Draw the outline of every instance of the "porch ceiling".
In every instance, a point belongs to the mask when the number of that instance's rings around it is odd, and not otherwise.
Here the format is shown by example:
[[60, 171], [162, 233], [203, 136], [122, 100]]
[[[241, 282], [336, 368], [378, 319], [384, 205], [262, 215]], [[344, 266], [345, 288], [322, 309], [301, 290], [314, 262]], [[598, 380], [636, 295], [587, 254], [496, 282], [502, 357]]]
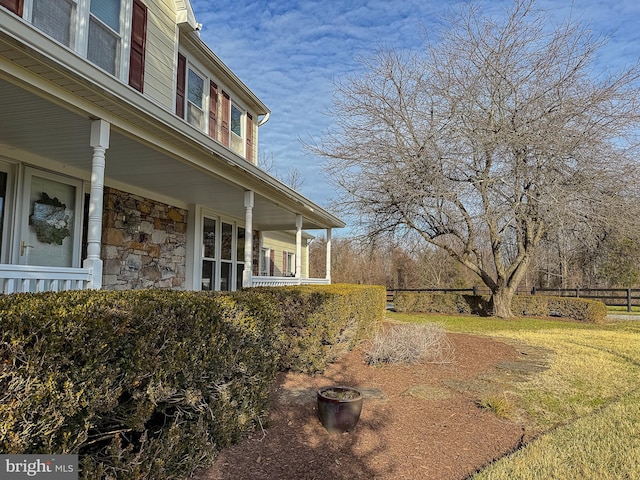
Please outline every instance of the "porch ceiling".
[[[199, 204], [240, 220], [244, 219], [244, 190], [249, 187], [256, 192], [253, 214], [254, 227], [263, 230], [294, 229], [296, 213], [303, 214], [303, 229], [320, 229], [334, 226], [315, 215], [313, 204], [300, 202], [295, 196], [287, 198], [286, 189], [277, 188], [278, 181], [273, 180], [274, 186], [265, 185], [265, 181], [246, 171], [236, 161], [228, 161], [214, 154], [199, 150], [199, 165], [142, 140], [112, 124], [110, 146], [106, 153], [105, 184], [116, 188], [131, 187], [131, 191], [142, 194], [147, 192], [157, 198], [172, 202], [177, 206]], [[73, 111], [15, 84], [0, 78], [0, 144], [22, 151], [17, 157], [21, 159], [38, 157], [34, 161], [57, 172], [90, 180], [92, 149], [89, 144], [91, 119], [89, 113]], [[241, 186], [215, 173], [219, 171], [246, 177], [247, 183]], [[171, 136], [176, 133], [171, 131], [163, 141], [171, 142]], [[260, 192], [270, 194], [269, 189], [275, 194], [269, 199]], [[254, 189], [252, 183], [259, 187]]]

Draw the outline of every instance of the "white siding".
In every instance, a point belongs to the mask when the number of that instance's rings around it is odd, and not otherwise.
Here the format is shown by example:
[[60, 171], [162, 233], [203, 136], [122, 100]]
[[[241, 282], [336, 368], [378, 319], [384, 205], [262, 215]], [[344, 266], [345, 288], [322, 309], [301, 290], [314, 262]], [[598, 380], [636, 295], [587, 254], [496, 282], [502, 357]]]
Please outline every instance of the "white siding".
[[170, 111], [174, 111], [174, 89], [175, 71], [174, 67], [177, 41], [176, 13], [173, 1], [152, 0], [146, 2], [148, 9], [145, 73], [145, 80], [144, 89], [145, 95], [162, 105]]
[[[296, 253], [295, 233], [291, 232], [282, 232], [270, 231], [268, 232], [262, 232], [262, 247], [271, 249], [275, 252], [274, 259], [274, 275], [278, 276], [282, 275], [283, 261], [283, 252]], [[308, 278], [307, 246], [307, 242], [303, 234], [302, 245], [302, 278]]]

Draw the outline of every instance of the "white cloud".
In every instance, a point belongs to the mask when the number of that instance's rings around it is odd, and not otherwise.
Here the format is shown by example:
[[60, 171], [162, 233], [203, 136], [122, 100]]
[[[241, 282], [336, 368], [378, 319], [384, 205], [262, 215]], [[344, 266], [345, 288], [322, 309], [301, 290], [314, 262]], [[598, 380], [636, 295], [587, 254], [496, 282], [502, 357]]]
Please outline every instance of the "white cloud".
[[[330, 119], [323, 114], [330, 109], [334, 80], [356, 72], [359, 67], [356, 58], [371, 52], [379, 46], [413, 49], [421, 48], [423, 30], [432, 33], [437, 25], [442, 25], [442, 18], [455, 7], [467, 3], [442, 0], [347, 0], [317, 1], [312, 0], [230, 1], [191, 0], [197, 20], [203, 24], [202, 38], [219, 57], [245, 82], [272, 111], [271, 120], [261, 128], [259, 136], [259, 151], [273, 156], [277, 169], [285, 171], [288, 165], [297, 166], [305, 180], [300, 192], [324, 207], [335, 194], [322, 179], [321, 160], [309, 156], [300, 145], [299, 137], [319, 136], [329, 124]], [[637, 61], [639, 45], [640, 4], [635, 0], [602, 1], [598, 0], [540, 0], [538, 6], [560, 21], [569, 15], [592, 26], [593, 31], [611, 38], [600, 54], [600, 64], [615, 69]], [[513, 2], [506, 0], [485, 0], [479, 2], [484, 12], [499, 14]]]

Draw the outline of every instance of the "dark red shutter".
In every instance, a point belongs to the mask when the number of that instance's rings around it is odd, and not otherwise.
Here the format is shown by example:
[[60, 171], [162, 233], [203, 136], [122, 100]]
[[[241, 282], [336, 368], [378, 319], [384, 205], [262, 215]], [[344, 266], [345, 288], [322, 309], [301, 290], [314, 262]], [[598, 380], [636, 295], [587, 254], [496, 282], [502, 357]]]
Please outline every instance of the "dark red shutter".
[[22, 18], [23, 12], [23, 0], [0, 0], [0, 7], [1, 5]]
[[247, 160], [253, 163], [253, 120], [251, 115], [247, 112], [246, 119], [246, 160]]
[[178, 53], [177, 75], [176, 84], [176, 115], [184, 119], [185, 109], [185, 100], [186, 78], [186, 57]]
[[228, 94], [223, 91], [222, 94], [222, 107], [221, 130], [221, 141], [225, 146], [229, 147], [230, 143], [230, 130], [229, 126], [230, 120], [230, 98]]
[[210, 95], [209, 118], [209, 134], [212, 138], [217, 139], [217, 125], [218, 97], [218, 88], [215, 83], [211, 82], [210, 85]]
[[130, 54], [129, 77], [129, 85], [143, 93], [144, 79], [145, 55], [147, 16], [147, 7], [139, 0], [134, 0], [133, 4], [132, 19], [131, 45]]

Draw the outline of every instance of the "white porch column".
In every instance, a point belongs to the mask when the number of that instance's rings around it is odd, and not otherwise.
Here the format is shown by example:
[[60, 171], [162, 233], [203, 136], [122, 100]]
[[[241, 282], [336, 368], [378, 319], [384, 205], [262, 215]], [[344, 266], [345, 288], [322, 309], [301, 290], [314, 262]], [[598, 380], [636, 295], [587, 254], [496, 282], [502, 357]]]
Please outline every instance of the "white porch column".
[[83, 262], [83, 267], [92, 269], [92, 280], [88, 287], [94, 289], [100, 289], [102, 285], [102, 277], [103, 265], [101, 257], [101, 243], [105, 161], [105, 152], [109, 148], [110, 130], [110, 124], [102, 119], [92, 121], [91, 128], [90, 145], [93, 149], [91, 180], [87, 236], [87, 257]]
[[247, 288], [252, 285], [252, 270], [253, 266], [252, 262], [253, 248], [253, 229], [252, 225], [254, 201], [254, 191], [245, 191], [244, 197], [245, 217], [245, 237], [244, 256], [243, 287]]
[[332, 231], [330, 227], [326, 231], [326, 279], [331, 283], [331, 237]]
[[295, 268], [295, 277], [299, 279], [301, 278], [302, 270], [302, 215], [298, 214], [296, 216], [296, 245]]

